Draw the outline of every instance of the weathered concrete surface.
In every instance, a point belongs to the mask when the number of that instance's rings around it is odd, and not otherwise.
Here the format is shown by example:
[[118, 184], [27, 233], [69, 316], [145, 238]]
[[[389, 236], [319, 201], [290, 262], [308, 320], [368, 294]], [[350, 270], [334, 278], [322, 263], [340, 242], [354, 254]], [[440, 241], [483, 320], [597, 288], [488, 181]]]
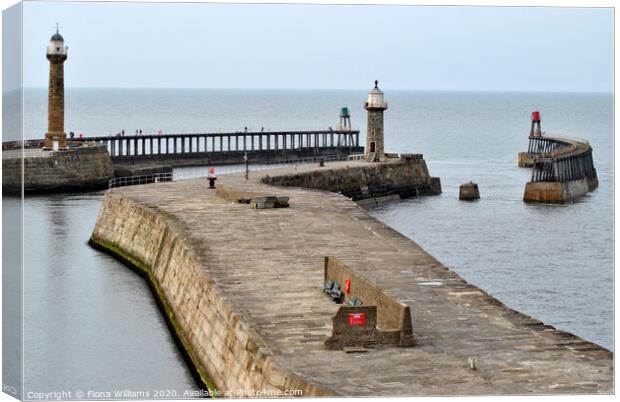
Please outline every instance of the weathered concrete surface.
[[[340, 194], [292, 187], [276, 187], [263, 184], [256, 173], [247, 182], [242, 175], [220, 176], [216, 185], [239, 191], [290, 196], [290, 208], [257, 210], [218, 196], [215, 190], [208, 190], [205, 179], [113, 189], [107, 192], [92, 238], [99, 245], [152, 271], [182, 338], [195, 355], [194, 360], [219, 389], [250, 388], [300, 388], [307, 394], [366, 395], [444, 395], [598, 393], [613, 393], [613, 355], [607, 350], [514, 311], [449, 270], [412, 241], [373, 218], [354, 203]], [[416, 346], [408, 348], [382, 347], [360, 354], [326, 350], [324, 342], [331, 334], [331, 320], [339, 307], [323, 294], [323, 258], [332, 255], [410, 307]], [[475, 357], [477, 370], [468, 369], [468, 358]], [[364, 162], [340, 162], [335, 165], [363, 166]], [[294, 173], [290, 168], [269, 175]], [[318, 168], [300, 167], [297, 173]]]
[[565, 182], [553, 181], [555, 182], [527, 182], [524, 192], [524, 200], [530, 202], [557, 203], [564, 203], [568, 201], [574, 200], [592, 191], [598, 187], [598, 180], [596, 174], [593, 176]]
[[23, 160], [21, 149], [3, 151], [2, 170], [3, 191], [10, 193], [21, 193], [22, 181], [25, 193], [36, 192], [83, 191], [107, 188], [109, 179], [114, 178], [114, 173], [111, 160], [104, 145], [83, 146], [59, 152], [45, 151], [41, 149], [23, 149]]

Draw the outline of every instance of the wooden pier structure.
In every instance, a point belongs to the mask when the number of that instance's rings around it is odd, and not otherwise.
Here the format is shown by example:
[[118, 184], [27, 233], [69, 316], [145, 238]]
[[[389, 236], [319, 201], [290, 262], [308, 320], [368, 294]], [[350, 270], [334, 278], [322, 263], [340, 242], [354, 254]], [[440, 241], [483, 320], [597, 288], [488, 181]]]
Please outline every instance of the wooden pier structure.
[[359, 130], [307, 130], [303, 131], [275, 131], [215, 133], [152, 134], [124, 136], [101, 136], [78, 138], [71, 139], [75, 141], [92, 141], [105, 144], [114, 163], [144, 160], [174, 158], [197, 158], [204, 157], [217, 158], [218, 154], [238, 155], [261, 153], [274, 155], [284, 151], [308, 151], [312, 150], [316, 153], [323, 151], [333, 151], [353, 153], [362, 151], [359, 145]]
[[596, 173], [593, 163], [592, 154], [592, 149], [589, 145], [581, 143], [572, 143], [568, 140], [564, 140], [555, 138], [543, 138], [539, 137], [530, 139], [530, 147], [534, 149], [536, 153], [543, 155], [534, 160], [532, 179], [533, 182], [544, 181], [564, 181], [577, 180], [588, 177]]
[[583, 140], [566, 139], [549, 136], [529, 136], [528, 154], [533, 155], [532, 162], [532, 177], [530, 182], [526, 184], [524, 201], [551, 202], [564, 202], [573, 200], [598, 187], [598, 180], [592, 157], [592, 148], [587, 141]]

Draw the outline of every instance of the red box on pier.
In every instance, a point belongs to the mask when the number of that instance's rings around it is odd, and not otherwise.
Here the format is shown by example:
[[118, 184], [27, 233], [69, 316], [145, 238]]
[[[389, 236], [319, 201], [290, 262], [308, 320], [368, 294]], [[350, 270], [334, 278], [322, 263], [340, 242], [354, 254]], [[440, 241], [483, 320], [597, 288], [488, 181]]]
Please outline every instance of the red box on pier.
[[366, 321], [365, 314], [366, 313], [349, 313], [348, 318], [349, 326], [364, 326]]

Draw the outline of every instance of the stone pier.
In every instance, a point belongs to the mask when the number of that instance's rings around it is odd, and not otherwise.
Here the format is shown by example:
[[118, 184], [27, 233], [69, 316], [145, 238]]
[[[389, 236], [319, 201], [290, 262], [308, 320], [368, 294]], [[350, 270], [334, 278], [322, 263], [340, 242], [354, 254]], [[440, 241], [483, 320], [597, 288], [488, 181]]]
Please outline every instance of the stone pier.
[[57, 152], [44, 150], [40, 148], [20, 148], [2, 151], [2, 186], [5, 193], [19, 194], [23, 190], [27, 193], [40, 193], [74, 191], [89, 191], [108, 188], [108, 180], [114, 177], [114, 169], [110, 158], [104, 146], [96, 144], [81, 144], [81, 146]]
[[[414, 242], [370, 216], [336, 187], [310, 189], [300, 187], [301, 181], [332, 183], [336, 176], [343, 187], [352, 183], [343, 179], [355, 172], [363, 176], [383, 166], [360, 161], [350, 161], [276, 170], [251, 174], [247, 181], [242, 174], [219, 176], [216, 191], [203, 179], [112, 189], [107, 192], [91, 238], [91, 244], [120, 258], [147, 276], [163, 305], [168, 318], [204, 382], [223, 392], [231, 390], [288, 392], [298, 390], [305, 396], [321, 395], [372, 396], [613, 393], [613, 354], [604, 348], [515, 311], [452, 272]], [[387, 294], [395, 307], [411, 313], [412, 342], [368, 347], [363, 354], [328, 349], [324, 343], [332, 336], [333, 319], [340, 306], [324, 293], [325, 257], [334, 258], [372, 286], [372, 294]], [[288, 197], [288, 208], [257, 209], [237, 199], [249, 200], [269, 196]], [[406, 165], [395, 161], [390, 174], [397, 176]], [[377, 306], [377, 324], [382, 324], [381, 306]], [[431, 183], [427, 170], [418, 180]]]

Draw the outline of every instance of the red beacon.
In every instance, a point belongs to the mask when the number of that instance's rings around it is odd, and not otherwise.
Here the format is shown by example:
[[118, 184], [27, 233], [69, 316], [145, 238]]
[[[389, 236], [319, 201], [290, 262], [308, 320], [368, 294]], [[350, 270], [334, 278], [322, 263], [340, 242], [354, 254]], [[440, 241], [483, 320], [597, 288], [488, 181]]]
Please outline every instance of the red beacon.
[[541, 128], [541, 123], [540, 112], [538, 111], [533, 111], [532, 114], [532, 122], [531, 126], [530, 137], [539, 137], [542, 135]]

